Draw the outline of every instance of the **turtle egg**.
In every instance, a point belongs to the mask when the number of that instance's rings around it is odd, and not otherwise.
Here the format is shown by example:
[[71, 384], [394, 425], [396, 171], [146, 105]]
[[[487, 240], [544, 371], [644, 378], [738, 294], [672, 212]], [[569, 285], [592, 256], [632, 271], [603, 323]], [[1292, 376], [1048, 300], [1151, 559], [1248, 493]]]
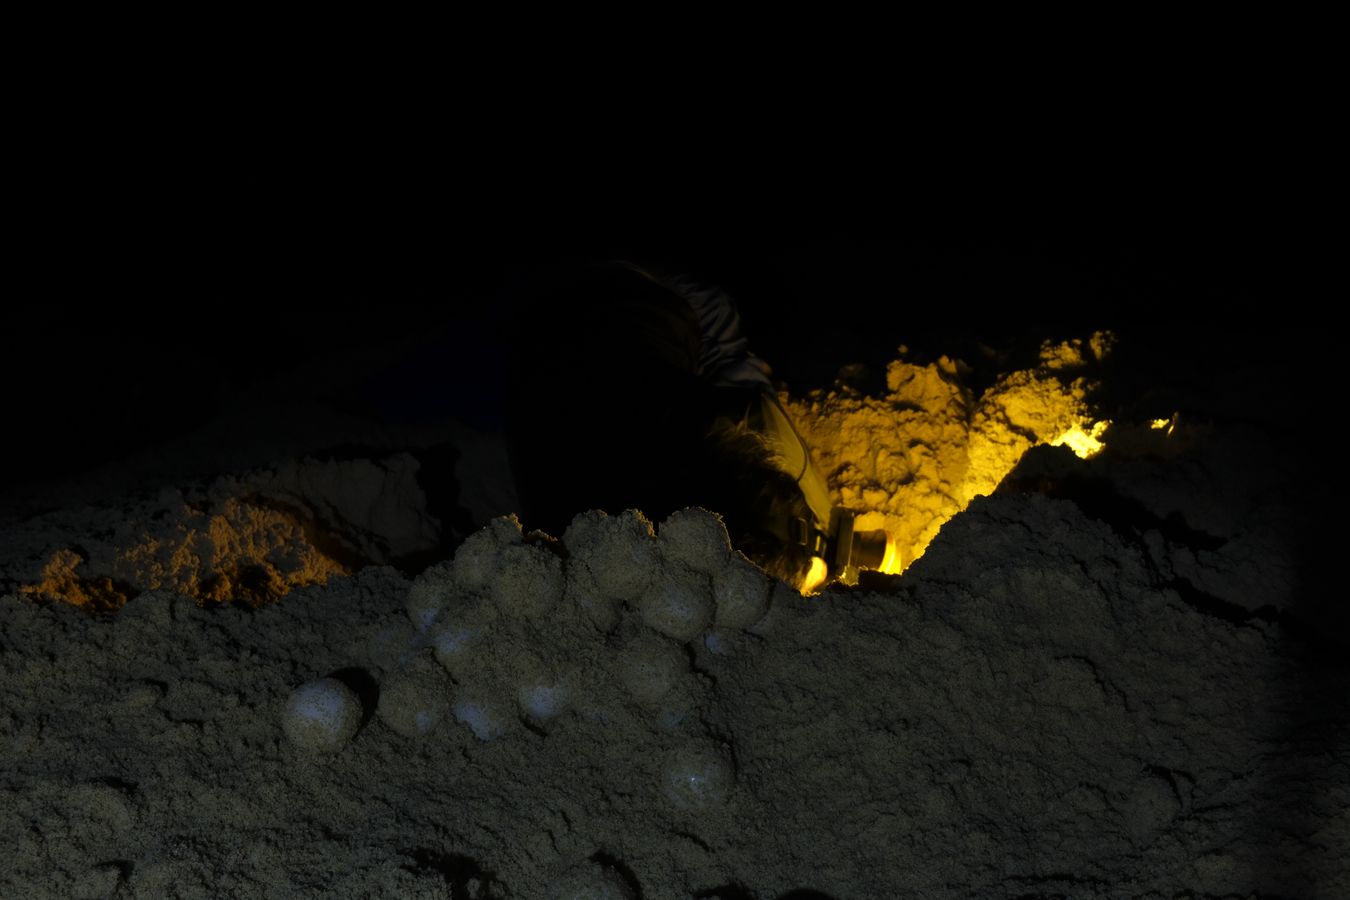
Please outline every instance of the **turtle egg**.
[[471, 593], [476, 593], [487, 589], [495, 572], [499, 570], [501, 552], [503, 548], [520, 544], [522, 540], [520, 523], [512, 516], [495, 518], [485, 527], [467, 537], [461, 544], [454, 555], [452, 567], [454, 581], [462, 588]]
[[508, 720], [496, 704], [485, 700], [473, 698], [460, 698], [453, 704], [453, 714], [458, 721], [470, 728], [476, 738], [481, 741], [490, 741], [504, 734], [508, 726]]
[[709, 578], [678, 563], [668, 563], [664, 572], [659, 575], [641, 596], [639, 606], [644, 623], [655, 630], [682, 642], [693, 639], [711, 624], [714, 609]]
[[359, 698], [350, 688], [337, 679], [324, 677], [300, 685], [288, 697], [283, 717], [283, 729], [290, 742], [305, 751], [332, 752], [341, 749], [353, 736], [360, 726], [363, 711]]
[[690, 811], [699, 811], [723, 805], [727, 802], [734, 782], [733, 768], [726, 754], [714, 748], [687, 747], [672, 751], [666, 758], [661, 771], [661, 789], [667, 800], [677, 808]]
[[733, 629], [747, 628], [764, 616], [768, 608], [770, 580], [757, 566], [738, 554], [730, 559], [727, 563], [713, 578], [713, 587], [716, 600], [715, 624], [720, 628]]
[[437, 660], [444, 668], [453, 674], [461, 672], [471, 657], [471, 650], [479, 631], [475, 629], [459, 625], [447, 625], [434, 632], [431, 638], [430, 644]]
[[715, 656], [724, 657], [733, 655], [736, 651], [738, 643], [735, 634], [719, 629], [709, 630], [704, 639], [704, 647]]
[[581, 566], [587, 570], [600, 598], [627, 601], [639, 594], [648, 583], [658, 560], [652, 525], [639, 511], [629, 509], [613, 517], [595, 510], [577, 515], [562, 535], [562, 542], [569, 552], [569, 565]]
[[563, 571], [561, 559], [544, 547], [529, 545], [510, 546], [501, 551], [499, 568], [493, 584], [494, 599], [501, 607], [519, 615], [539, 617], [545, 615], [557, 604], [563, 593]]
[[619, 621], [619, 601], [602, 594], [589, 570], [582, 566], [572, 565], [565, 568], [564, 585], [564, 599], [581, 609], [601, 632], [610, 632]]
[[450, 568], [442, 563], [423, 572], [410, 587], [405, 607], [411, 622], [418, 631], [427, 631], [439, 617], [453, 596], [453, 585]]
[[639, 640], [622, 651], [618, 661], [618, 673], [622, 684], [629, 694], [641, 704], [649, 707], [658, 703], [682, 683], [689, 679], [690, 667], [689, 660], [679, 646], [653, 635]]
[[675, 560], [697, 571], [712, 575], [721, 569], [732, 551], [725, 523], [717, 514], [697, 506], [672, 513], [660, 526], [657, 536], [657, 546], [666, 560]]
[[388, 623], [371, 636], [367, 644], [368, 659], [376, 667], [386, 672], [399, 668], [415, 655], [424, 638], [409, 621], [395, 620]]
[[568, 699], [568, 692], [564, 686], [539, 683], [523, 685], [518, 692], [518, 699], [522, 712], [531, 719], [540, 722], [546, 722], [555, 718], [565, 710]]
[[446, 673], [423, 655], [411, 660], [408, 666], [385, 681], [380, 687], [380, 696], [377, 711], [381, 718], [396, 732], [406, 737], [419, 737], [432, 731], [445, 717], [449, 710], [450, 681]]
[[678, 705], [670, 705], [659, 710], [655, 717], [655, 725], [659, 730], [669, 734], [675, 734], [679, 732], [691, 713], [690, 707]]
[[594, 862], [589, 862], [566, 872], [553, 886], [547, 895], [551, 900], [634, 900], [636, 894], [615, 870]]

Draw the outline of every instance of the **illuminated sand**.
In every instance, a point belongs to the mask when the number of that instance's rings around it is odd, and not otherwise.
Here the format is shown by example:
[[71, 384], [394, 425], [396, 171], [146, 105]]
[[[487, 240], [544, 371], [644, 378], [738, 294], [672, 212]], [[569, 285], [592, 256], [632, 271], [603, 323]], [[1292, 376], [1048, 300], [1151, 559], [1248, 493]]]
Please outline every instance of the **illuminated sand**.
[[1101, 449], [1100, 437], [1109, 423], [1094, 418], [1086, 397], [1093, 384], [1087, 376], [1108, 354], [1114, 337], [1100, 332], [1088, 340], [1044, 344], [1035, 367], [1009, 373], [977, 396], [964, 382], [965, 365], [946, 357], [924, 366], [907, 361], [903, 353], [887, 367], [885, 394], [867, 397], [846, 388], [814, 392], [801, 399], [784, 398], [833, 491], [835, 503], [861, 512], [859, 529], [884, 527], [897, 535], [904, 567], [920, 557], [942, 525], [977, 496], [990, 494], [1033, 445], [1066, 445], [1085, 458]]
[[388, 562], [427, 553], [436, 546], [438, 528], [425, 509], [425, 499], [416, 481], [418, 465], [407, 453], [395, 453], [381, 459], [291, 461], [239, 475], [226, 475], [184, 490], [165, 489], [151, 496], [124, 499], [120, 505], [59, 510], [31, 518], [24, 527], [0, 532], [11, 547], [3, 574], [21, 583], [20, 593], [97, 610], [114, 610], [144, 590], [171, 590], [206, 604], [237, 602], [258, 605], [277, 601], [298, 587], [320, 585], [363, 564]]

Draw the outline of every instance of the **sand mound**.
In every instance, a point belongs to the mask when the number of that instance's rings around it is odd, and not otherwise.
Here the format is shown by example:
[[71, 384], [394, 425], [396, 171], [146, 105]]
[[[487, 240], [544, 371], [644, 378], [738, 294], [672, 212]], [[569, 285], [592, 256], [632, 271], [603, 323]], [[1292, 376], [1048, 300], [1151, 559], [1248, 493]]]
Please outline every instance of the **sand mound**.
[[0, 530], [0, 539], [9, 552], [0, 561], [0, 586], [14, 585], [21, 594], [102, 610], [115, 610], [145, 590], [172, 590], [206, 604], [237, 602], [258, 605], [277, 601], [297, 588], [319, 584], [362, 565], [401, 561], [436, 549], [441, 534], [416, 480], [418, 464], [408, 453], [395, 453], [381, 459], [305, 459], [222, 477], [184, 489], [165, 488], [155, 494], [103, 505], [58, 509]]
[[[171, 589], [143, 592], [114, 617], [12, 595], [0, 599], [0, 895], [31, 897], [510, 897], [773, 898], [810, 888], [831, 897], [1016, 897], [1345, 896], [1350, 892], [1350, 763], [1345, 744], [1350, 675], [1343, 663], [1314, 653], [1276, 621], [1176, 582], [1177, 541], [1089, 515], [1071, 499], [1016, 493], [978, 499], [953, 518], [904, 577], [807, 598], [769, 581], [728, 550], [716, 516], [694, 509], [654, 527], [638, 514], [583, 513], [560, 539], [523, 534], [513, 519], [499, 519], [412, 582], [390, 567], [368, 566], [295, 591], [280, 605], [206, 609]], [[330, 676], [363, 702], [364, 724], [338, 749], [286, 738], [297, 687]]]

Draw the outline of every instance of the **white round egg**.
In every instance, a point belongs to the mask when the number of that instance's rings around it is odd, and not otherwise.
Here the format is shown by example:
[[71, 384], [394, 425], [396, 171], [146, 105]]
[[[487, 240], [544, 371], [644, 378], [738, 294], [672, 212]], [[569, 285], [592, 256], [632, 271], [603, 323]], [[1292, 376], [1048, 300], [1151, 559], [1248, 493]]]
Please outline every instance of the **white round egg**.
[[499, 558], [499, 568], [492, 581], [492, 597], [505, 613], [536, 618], [545, 615], [556, 606], [563, 593], [563, 571], [561, 558], [543, 546], [524, 544], [503, 548]]
[[282, 721], [284, 731], [291, 743], [303, 750], [318, 752], [334, 752], [341, 749], [355, 734], [361, 723], [363, 712], [359, 698], [348, 686], [333, 678], [320, 678], [303, 684], [292, 691], [287, 700]]
[[505, 734], [510, 727], [510, 720], [501, 705], [491, 699], [484, 697], [460, 697], [453, 703], [453, 714], [458, 721], [467, 726], [479, 741], [491, 741]]
[[703, 508], [691, 507], [673, 513], [660, 525], [657, 535], [658, 548], [665, 559], [679, 562], [696, 571], [711, 575], [722, 569], [732, 551], [726, 526], [720, 516]]
[[682, 642], [692, 640], [711, 624], [714, 610], [711, 585], [708, 576], [690, 569], [682, 564], [670, 561], [641, 595], [639, 606], [644, 623], [659, 632]]
[[734, 554], [713, 577], [713, 588], [716, 606], [714, 621], [718, 628], [729, 629], [741, 629], [751, 626], [765, 615], [768, 609], [771, 584], [769, 577], [749, 560], [739, 554]]
[[479, 629], [461, 624], [444, 624], [432, 632], [430, 639], [430, 646], [438, 662], [453, 675], [462, 674], [471, 664], [473, 650], [480, 633]]
[[449, 713], [452, 686], [446, 673], [423, 654], [411, 660], [403, 669], [386, 679], [380, 686], [380, 695], [377, 712], [381, 719], [394, 731], [406, 737], [420, 737], [433, 731]]
[[569, 566], [580, 566], [587, 570], [593, 587], [603, 599], [629, 601], [638, 595], [649, 582], [658, 559], [651, 522], [635, 510], [627, 510], [611, 517], [600, 511], [591, 511], [578, 515], [563, 534], [562, 541], [569, 553]]
[[451, 568], [446, 564], [440, 564], [423, 572], [410, 587], [405, 607], [412, 625], [420, 632], [424, 632], [432, 626], [450, 602], [455, 592]]
[[728, 755], [720, 748], [696, 745], [677, 749], [667, 754], [660, 775], [662, 793], [673, 806], [688, 811], [700, 811], [721, 806], [727, 802], [734, 784], [734, 772]]
[[537, 723], [546, 723], [555, 719], [565, 711], [570, 699], [570, 693], [564, 684], [534, 681], [523, 685], [518, 689], [517, 698], [522, 714], [527, 718]]
[[691, 664], [681, 646], [649, 633], [622, 650], [617, 663], [619, 679], [626, 690], [638, 703], [649, 707], [657, 705], [677, 687], [690, 680]]

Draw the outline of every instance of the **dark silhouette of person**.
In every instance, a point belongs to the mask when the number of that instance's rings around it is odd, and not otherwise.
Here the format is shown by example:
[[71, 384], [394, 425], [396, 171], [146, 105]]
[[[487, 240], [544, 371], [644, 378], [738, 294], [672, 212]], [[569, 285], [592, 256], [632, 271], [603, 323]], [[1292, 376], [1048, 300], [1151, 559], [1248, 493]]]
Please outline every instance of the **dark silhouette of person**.
[[594, 508], [611, 513], [637, 508], [657, 523], [673, 511], [697, 505], [721, 514], [735, 546], [775, 576], [799, 588], [820, 580], [830, 509], [828, 492], [778, 401], [768, 366], [749, 352], [734, 302], [720, 289], [624, 260], [575, 264], [555, 270], [531, 287], [516, 317], [506, 431], [525, 527], [559, 535], [577, 513]]

